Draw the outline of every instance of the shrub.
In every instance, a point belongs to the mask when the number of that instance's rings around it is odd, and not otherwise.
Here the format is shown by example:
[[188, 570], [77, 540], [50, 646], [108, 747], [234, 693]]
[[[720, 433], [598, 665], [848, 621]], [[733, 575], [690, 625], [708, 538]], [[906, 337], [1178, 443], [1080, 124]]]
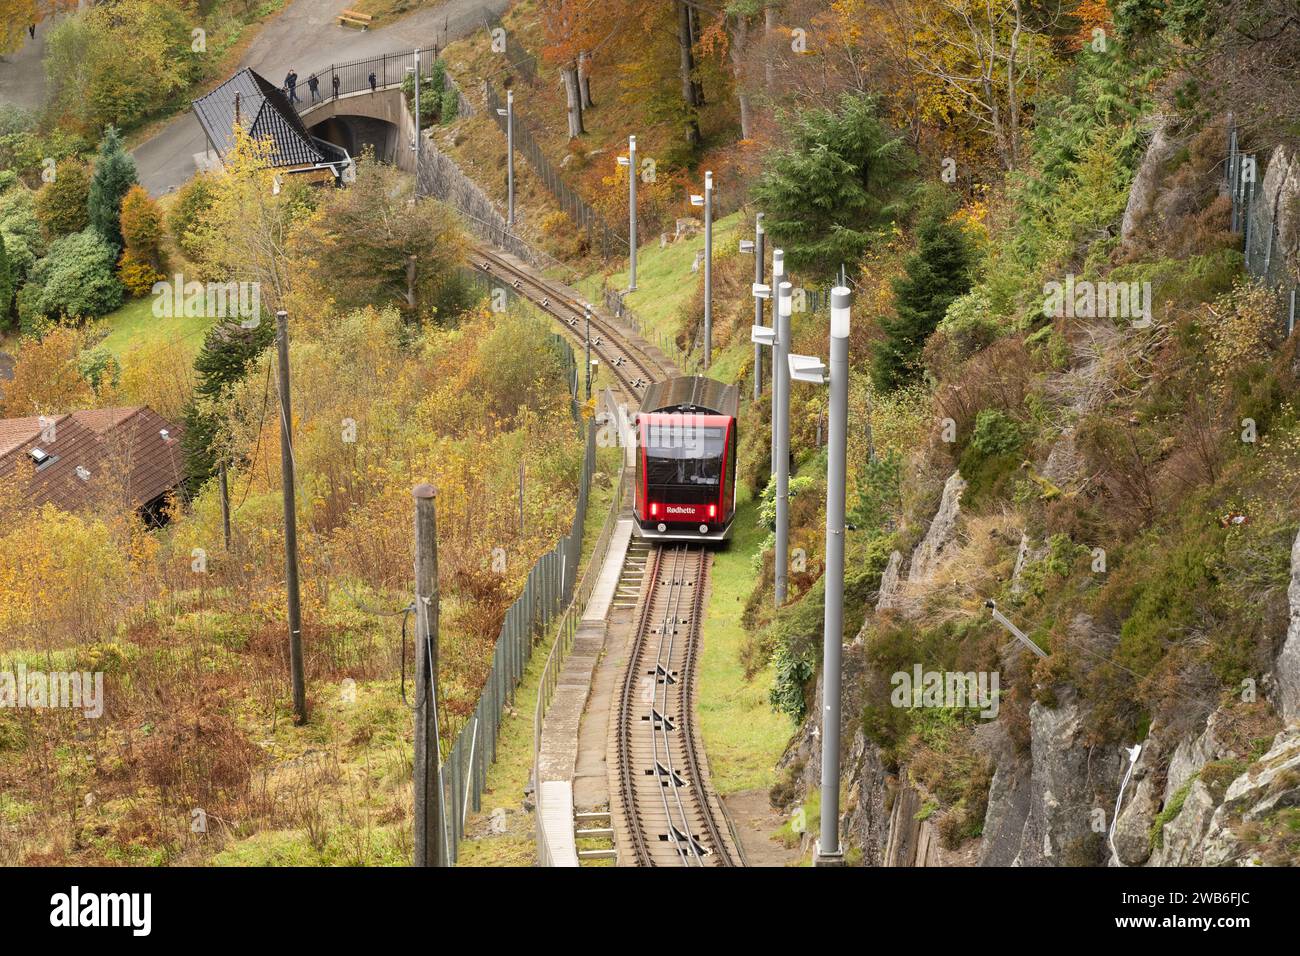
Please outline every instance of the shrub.
[[171, 208], [167, 224], [173, 238], [186, 257], [196, 263], [201, 259], [202, 249], [198, 229], [205, 215], [214, 202], [214, 191], [210, 178], [204, 175], [199, 175], [186, 184], [179, 192]]
[[122, 300], [122, 287], [115, 274], [116, 251], [97, 231], [89, 228], [61, 239], [52, 244], [48, 254], [33, 266], [27, 282], [19, 296], [19, 314], [24, 330], [33, 332], [42, 320], [64, 316], [86, 318], [98, 317], [118, 307]]
[[155, 283], [166, 279], [166, 275], [146, 261], [137, 260], [132, 252], [128, 251], [123, 256], [117, 270], [118, 278], [128, 294], [136, 298], [142, 297], [150, 293]]
[[78, 162], [66, 162], [56, 168], [56, 178], [42, 187], [36, 194], [36, 214], [46, 241], [52, 241], [63, 236], [83, 230], [89, 224], [88, 201], [90, 186], [90, 170], [85, 164]]

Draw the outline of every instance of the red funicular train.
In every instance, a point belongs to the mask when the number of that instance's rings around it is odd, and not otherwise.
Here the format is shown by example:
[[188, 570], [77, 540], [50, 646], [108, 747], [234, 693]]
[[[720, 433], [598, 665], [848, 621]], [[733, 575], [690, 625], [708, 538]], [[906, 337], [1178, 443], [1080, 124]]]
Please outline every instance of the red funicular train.
[[649, 386], [637, 417], [638, 439], [636, 467], [635, 513], [638, 533], [649, 540], [722, 541], [729, 536], [735, 508], [738, 388], [701, 376], [668, 379]]

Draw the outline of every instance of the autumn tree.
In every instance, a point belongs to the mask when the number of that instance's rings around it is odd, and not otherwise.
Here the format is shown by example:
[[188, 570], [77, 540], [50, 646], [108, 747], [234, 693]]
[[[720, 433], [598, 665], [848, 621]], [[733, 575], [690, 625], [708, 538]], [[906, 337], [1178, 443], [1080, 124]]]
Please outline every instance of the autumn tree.
[[132, 295], [141, 296], [148, 292], [156, 282], [164, 278], [164, 257], [161, 245], [163, 230], [162, 214], [158, 205], [141, 186], [136, 185], [129, 190], [122, 202], [121, 223], [125, 249], [119, 268], [119, 275], [124, 285]]
[[42, 337], [25, 337], [20, 340], [15, 356], [14, 378], [6, 384], [0, 403], [0, 414], [4, 417], [24, 417], [48, 413], [60, 413], [91, 406], [96, 398], [91, 383], [83, 376], [79, 361], [82, 352], [88, 341], [88, 331], [63, 325], [58, 325], [48, 329]]
[[[590, 103], [589, 88], [589, 77], [582, 68], [588, 67], [588, 53], [598, 40], [596, 34], [604, 13], [593, 0], [548, 0], [542, 5], [541, 12], [544, 35], [543, 58], [546, 63], [556, 66], [560, 69], [566, 95], [568, 129], [569, 137], [574, 138], [585, 133], [582, 108]], [[584, 98], [584, 82], [588, 93]]]
[[398, 306], [410, 317], [434, 317], [445, 323], [469, 304], [471, 296], [460, 274], [466, 242], [453, 216], [444, 205], [431, 201], [413, 202], [414, 182], [396, 168], [365, 159], [359, 162], [355, 184], [330, 194], [293, 244], [305, 282], [312, 284], [319, 275], [319, 289], [306, 296], [316, 302], [331, 299], [339, 309]]

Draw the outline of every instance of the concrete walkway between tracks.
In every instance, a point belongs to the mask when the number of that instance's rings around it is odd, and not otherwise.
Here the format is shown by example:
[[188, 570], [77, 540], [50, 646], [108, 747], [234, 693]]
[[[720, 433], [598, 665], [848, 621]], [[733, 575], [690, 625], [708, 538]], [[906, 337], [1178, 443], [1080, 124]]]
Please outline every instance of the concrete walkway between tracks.
[[589, 722], [588, 703], [592, 695], [594, 677], [605, 646], [607, 626], [632, 533], [631, 518], [621, 518], [615, 526], [600, 572], [563, 667], [542, 726], [537, 785], [545, 812], [537, 822], [554, 866], [578, 866], [578, 859], [574, 833], [574, 812], [591, 808], [584, 787], [582, 799], [575, 798], [576, 781], [591, 756], [589, 749], [594, 746], [602, 763], [601, 778], [605, 748], [603, 727], [598, 742], [583, 746], [583, 727]]

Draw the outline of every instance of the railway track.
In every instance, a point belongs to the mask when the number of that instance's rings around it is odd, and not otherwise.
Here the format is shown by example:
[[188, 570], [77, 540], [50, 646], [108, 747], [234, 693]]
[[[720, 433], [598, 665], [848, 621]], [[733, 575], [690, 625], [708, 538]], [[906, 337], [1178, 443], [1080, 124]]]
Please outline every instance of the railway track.
[[[649, 348], [634, 341], [633, 336], [593, 309], [591, 317], [592, 351], [605, 365], [618, 382], [630, 404], [638, 405], [647, 386], [666, 375], [678, 374], [670, 365], [651, 354]], [[471, 261], [478, 270], [506, 281], [517, 293], [556, 319], [581, 341], [584, 334], [584, 303], [568, 291], [536, 275], [511, 257], [484, 245], [474, 244], [471, 248]]]
[[650, 557], [649, 586], [643, 598], [627, 666], [619, 691], [614, 732], [617, 761], [613, 811], [623, 839], [621, 849], [639, 866], [731, 866], [740, 862], [718, 798], [711, 790], [695, 720], [695, 681], [705, 589], [711, 554], [706, 550], [685, 545], [657, 548]]
[[[618, 692], [614, 747], [618, 755], [611, 821], [622, 843], [630, 842], [632, 861], [639, 865], [729, 866], [744, 862], [737, 850], [721, 804], [708, 783], [707, 767], [695, 722], [695, 678], [710, 551], [682, 546], [654, 548], [649, 557], [649, 585], [639, 610], [633, 649]], [[631, 408], [638, 408], [647, 387], [661, 378], [680, 374], [670, 361], [593, 308], [591, 315], [592, 351], [613, 375]], [[470, 258], [478, 270], [509, 283], [514, 291], [563, 324], [581, 342], [584, 332], [584, 303], [568, 289], [539, 276], [518, 261], [490, 247], [473, 244]]]

